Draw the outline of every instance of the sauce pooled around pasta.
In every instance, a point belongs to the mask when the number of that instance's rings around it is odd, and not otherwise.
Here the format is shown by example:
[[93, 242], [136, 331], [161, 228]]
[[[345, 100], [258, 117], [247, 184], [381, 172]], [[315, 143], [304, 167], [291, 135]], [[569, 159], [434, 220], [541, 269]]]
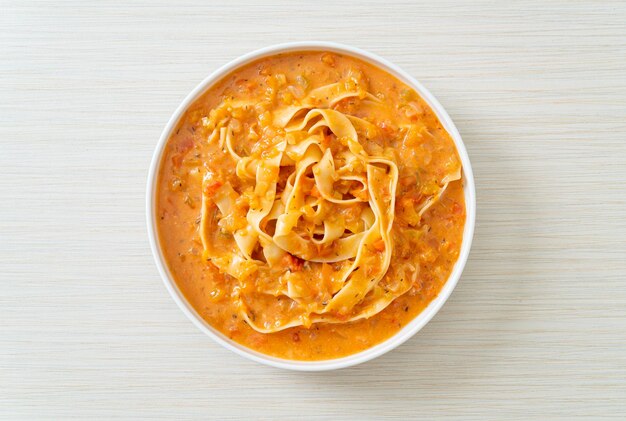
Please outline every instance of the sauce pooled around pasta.
[[242, 67], [215, 85], [191, 106], [170, 138], [160, 170], [157, 211], [161, 245], [174, 278], [187, 299], [206, 321], [232, 339], [261, 352], [289, 359], [316, 360], [344, 356], [370, 347], [390, 336], [411, 320], [435, 297], [447, 279], [459, 254], [465, 218], [461, 165], [453, 142], [429, 107], [416, 92], [382, 70], [349, 56], [320, 52], [280, 54]]

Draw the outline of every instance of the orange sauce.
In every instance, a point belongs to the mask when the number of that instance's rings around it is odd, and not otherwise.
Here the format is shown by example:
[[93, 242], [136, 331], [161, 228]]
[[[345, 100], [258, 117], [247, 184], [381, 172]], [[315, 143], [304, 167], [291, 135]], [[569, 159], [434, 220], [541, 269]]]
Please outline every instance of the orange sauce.
[[[208, 323], [231, 339], [262, 353], [282, 358], [300, 360], [321, 360], [341, 357], [367, 349], [392, 336], [419, 314], [438, 294], [448, 278], [459, 255], [466, 216], [462, 180], [452, 182], [444, 194], [422, 217], [417, 225], [423, 234], [417, 242], [402, 237], [410, 222], [405, 209], [427, 196], [434, 180], [442, 174], [448, 165], [459, 162], [454, 143], [428, 105], [410, 88], [383, 70], [349, 56], [319, 52], [303, 52], [277, 55], [262, 59], [238, 69], [213, 86], [188, 108], [168, 141], [159, 171], [156, 212], [160, 245], [175, 281], [187, 300]], [[309, 89], [339, 81], [349, 72], [359, 72], [367, 81], [370, 90], [385, 101], [392, 111], [373, 122], [385, 133], [384, 144], [398, 149], [400, 175], [397, 195], [396, 216], [393, 231], [396, 241], [392, 256], [392, 265], [401, 259], [410, 260], [419, 268], [419, 276], [410, 291], [395, 300], [381, 312], [370, 318], [342, 324], [316, 323], [309, 328], [296, 327], [273, 333], [263, 334], [254, 330], [239, 317], [230, 296], [236, 280], [219, 272], [216, 267], [202, 258], [202, 246], [198, 233], [201, 197], [201, 183], [197, 180], [205, 166], [220, 165], [218, 160], [211, 160], [207, 147], [207, 135], [200, 121], [227, 96], [238, 98], [266, 98], [272, 88], [276, 103], [290, 98], [275, 85], [276, 75], [285, 75], [286, 85], [301, 89]], [[413, 124], [422, 135], [408, 143], [401, 128]], [[334, 106], [343, 112], [356, 112], [346, 100]]]

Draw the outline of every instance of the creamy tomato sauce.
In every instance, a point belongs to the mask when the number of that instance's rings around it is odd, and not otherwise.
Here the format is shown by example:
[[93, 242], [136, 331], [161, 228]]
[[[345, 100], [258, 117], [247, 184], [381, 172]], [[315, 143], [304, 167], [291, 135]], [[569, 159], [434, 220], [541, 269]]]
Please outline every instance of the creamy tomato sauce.
[[[160, 245], [174, 279], [187, 300], [208, 323], [229, 338], [257, 351], [273, 356], [298, 360], [321, 360], [341, 357], [367, 349], [392, 336], [415, 317], [436, 297], [447, 280], [459, 255], [466, 215], [462, 179], [458, 177], [442, 188], [443, 180], [455, 171], [460, 174], [460, 162], [453, 142], [433, 112], [415, 91], [381, 69], [348, 56], [321, 52], [304, 52], [275, 55], [244, 66], [217, 83], [189, 107], [168, 142], [160, 168], [157, 193], [157, 221]], [[226, 100], [251, 100], [263, 105], [257, 116], [268, 129], [258, 135], [263, 142], [263, 133], [282, 134], [281, 130], [272, 128], [271, 115], [279, 109], [298, 103], [316, 88], [352, 78], [363, 85], [381, 105], [381, 111], [368, 112], [363, 102], [353, 97], [338, 101], [331, 108], [345, 114], [363, 118], [377, 127], [376, 134], [366, 140], [364, 146], [367, 151], [385, 150], [398, 169], [394, 219], [391, 231], [392, 247], [388, 277], [394, 275], [396, 268], [410, 266], [416, 268], [409, 289], [372, 317], [342, 323], [306, 323], [271, 333], [260, 333], [245, 321], [233, 298], [241, 283], [208, 260], [199, 234], [203, 201], [203, 180], [208, 172], [231, 174], [234, 163], [223, 157], [209, 138], [206, 121], [211, 112]], [[302, 270], [302, 259], [289, 255], [293, 262], [288, 270]], [[218, 185], [234, 180], [223, 174]], [[326, 137], [326, 141], [336, 141], [335, 137]], [[243, 118], [245, 129], [251, 129]], [[418, 209], [426, 209], [420, 216]]]

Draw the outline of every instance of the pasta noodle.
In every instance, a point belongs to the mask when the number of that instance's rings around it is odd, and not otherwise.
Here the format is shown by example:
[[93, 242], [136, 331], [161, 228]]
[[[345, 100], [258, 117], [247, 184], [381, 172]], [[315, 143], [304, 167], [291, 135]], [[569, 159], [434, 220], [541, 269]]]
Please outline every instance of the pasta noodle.
[[[208, 220], [216, 220], [211, 208], [215, 203], [219, 211], [217, 221], [235, 217], [238, 200], [243, 197], [227, 182], [213, 194], [209, 187], [214, 183], [211, 171], [204, 177], [201, 236], [206, 258], [211, 261], [223, 272], [239, 280], [242, 286], [234, 296], [241, 315], [257, 332], [269, 333], [300, 325], [309, 326], [315, 322], [343, 323], [374, 315], [411, 287], [411, 277], [403, 277], [392, 290], [379, 285], [389, 266], [393, 247], [390, 234], [394, 218], [398, 169], [393, 160], [383, 156], [369, 155], [360, 143], [354, 124], [367, 125], [366, 121], [329, 108], [345, 98], [356, 97], [379, 102], [372, 94], [358, 89], [348, 90], [345, 83], [334, 83], [313, 90], [301, 105], [284, 108], [276, 112], [274, 123], [285, 132], [253, 155], [242, 157], [232, 147], [234, 135], [226, 116], [213, 127], [208, 140], [219, 139], [219, 146], [224, 147], [237, 166], [237, 177], [255, 181], [253, 191], [243, 206], [248, 209], [239, 213], [238, 228], [227, 232], [234, 237], [229, 248], [216, 250], [210, 246], [213, 226]], [[286, 253], [311, 264], [336, 263], [329, 276], [337, 282], [315, 297], [309, 297], [302, 293], [306, 280], [285, 269], [282, 263]], [[276, 298], [277, 311], [254, 312], [251, 296], [259, 294], [275, 297], [286, 297], [293, 302], [284, 312], [282, 302]], [[363, 220], [358, 229], [350, 230], [340, 216], [347, 207], [357, 210]], [[242, 287], [252, 275], [262, 279], [277, 278], [271, 285], [265, 285], [262, 291]], [[458, 171], [446, 178], [440, 192], [428, 199], [420, 211], [420, 215], [437, 200], [450, 182], [461, 177]], [[227, 116], [234, 110], [253, 109], [253, 104], [245, 103], [231, 104], [227, 102], [221, 106]], [[341, 194], [336, 185], [352, 186], [353, 194]], [[280, 172], [288, 175], [283, 189], [278, 188]], [[262, 251], [263, 259], [252, 257], [257, 246]], [[331, 147], [325, 139], [332, 134], [335, 147]]]

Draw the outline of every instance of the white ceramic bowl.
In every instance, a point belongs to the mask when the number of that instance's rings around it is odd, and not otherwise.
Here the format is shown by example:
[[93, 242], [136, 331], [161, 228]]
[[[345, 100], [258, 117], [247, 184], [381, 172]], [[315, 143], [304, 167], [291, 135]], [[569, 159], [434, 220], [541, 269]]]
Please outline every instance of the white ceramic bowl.
[[[350, 46], [327, 42], [297, 42], [271, 46], [246, 54], [216, 70], [199, 84], [183, 101], [173, 114], [162, 133], [153, 156], [148, 175], [146, 208], [149, 240], [156, 264], [167, 289], [180, 308], [197, 327], [218, 343], [244, 357], [270, 366], [301, 371], [320, 371], [344, 368], [365, 362], [381, 355], [397, 347], [418, 332], [438, 311], [451, 294], [461, 275], [469, 254], [475, 225], [476, 207], [474, 180], [468, 154], [457, 129], [449, 116], [437, 100], [416, 80], [397, 66], [384, 59], [373, 54]], [[162, 254], [157, 233], [155, 207], [157, 176], [164, 149], [172, 131], [187, 108], [203, 93], [224, 76], [243, 65], [261, 58], [275, 54], [307, 50], [335, 52], [356, 57], [384, 69], [417, 91], [433, 110], [454, 141], [463, 166], [464, 186], [467, 219], [465, 224], [463, 240], [459, 257], [448, 280], [437, 297], [418, 316], [392, 337], [373, 347], [353, 355], [336, 359], [309, 362], [281, 359], [260, 353], [243, 346], [229, 339], [204, 321], [183, 296], [172, 277]]]

